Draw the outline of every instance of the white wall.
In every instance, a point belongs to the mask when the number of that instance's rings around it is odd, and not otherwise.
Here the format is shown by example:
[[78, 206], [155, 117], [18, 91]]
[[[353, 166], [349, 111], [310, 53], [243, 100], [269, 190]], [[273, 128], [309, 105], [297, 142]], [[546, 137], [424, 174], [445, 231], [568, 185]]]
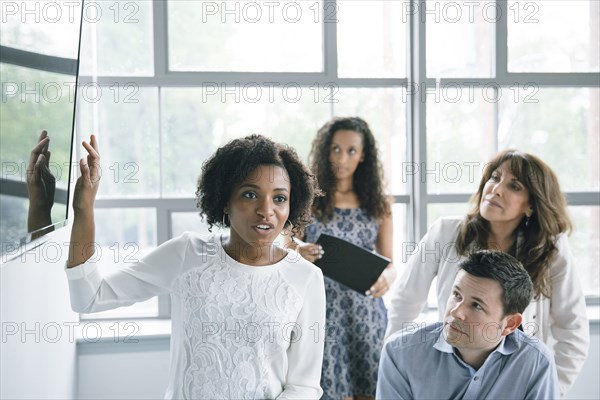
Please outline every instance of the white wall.
[[73, 333], [78, 320], [78, 315], [71, 311], [67, 281], [63, 268], [67, 254], [66, 249], [60, 244], [66, 242], [70, 228], [62, 228], [48, 236], [49, 240], [36, 249], [23, 253], [17, 259], [3, 264], [0, 270], [0, 324], [2, 336], [0, 342], [0, 399], [29, 399], [38, 398], [67, 399], [75, 397], [76, 356], [75, 339]]
[[128, 343], [108, 341], [95, 343], [77, 344], [78, 373], [77, 399], [163, 399], [167, 385], [169, 373], [169, 338], [161, 339], [140, 339], [138, 343]]

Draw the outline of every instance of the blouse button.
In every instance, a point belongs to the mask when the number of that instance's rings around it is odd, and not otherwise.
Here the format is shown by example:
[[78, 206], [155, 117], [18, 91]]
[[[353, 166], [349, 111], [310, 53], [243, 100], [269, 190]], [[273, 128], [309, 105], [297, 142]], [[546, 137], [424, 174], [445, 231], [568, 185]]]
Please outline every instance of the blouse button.
[[473, 379], [475, 380], [473, 381], [476, 381], [480, 378], [477, 376], [476, 375]]

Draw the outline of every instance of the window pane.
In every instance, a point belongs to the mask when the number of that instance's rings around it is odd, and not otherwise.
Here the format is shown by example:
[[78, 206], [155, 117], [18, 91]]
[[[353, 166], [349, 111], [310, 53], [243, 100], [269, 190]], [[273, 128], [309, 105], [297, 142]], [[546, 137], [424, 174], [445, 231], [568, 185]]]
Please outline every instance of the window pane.
[[312, 139], [321, 125], [329, 118], [330, 102], [330, 92], [328, 88], [290, 86], [287, 90], [283, 86], [266, 88], [256, 85], [232, 87], [227, 88], [216, 85], [214, 87], [194, 88], [170, 88], [161, 90], [162, 118], [163, 195], [168, 196], [194, 197], [202, 164], [219, 146], [233, 139], [255, 133], [262, 134], [294, 147], [302, 158], [306, 160]]
[[[96, 222], [96, 241], [98, 245], [107, 248], [113, 247], [114, 251], [109, 249], [107, 254], [119, 255], [118, 259], [129, 258], [141, 258], [139, 252], [157, 246], [156, 224], [156, 213], [154, 208], [147, 208], [137, 207], [135, 208], [95, 208]], [[127, 253], [123, 250], [127, 244], [134, 245]]]
[[[110, 261], [119, 261], [125, 265], [129, 262], [137, 262], [147, 253], [157, 246], [156, 217], [156, 212], [154, 208], [95, 208], [96, 230], [96, 242], [94, 258], [101, 257], [109, 262], [101, 265], [102, 274], [108, 274], [114, 271], [116, 267]], [[158, 297], [154, 297], [146, 301], [137, 303], [133, 305], [103, 312], [90, 314], [82, 314], [82, 319], [102, 319], [123, 318], [158, 317]]]
[[600, 3], [596, 0], [557, 0], [549, 1], [508, 1], [508, 70], [512, 72], [588, 72], [599, 71], [599, 42], [600, 34], [599, 27]]
[[406, 37], [408, 21], [406, 13], [406, 3], [402, 1], [379, 1], [339, 1], [335, 4], [337, 8], [329, 7], [325, 15], [332, 20], [337, 20], [338, 72], [339, 77], [356, 78], [402, 78], [406, 76]]
[[[176, 237], [187, 231], [194, 232], [205, 235], [212, 234], [208, 229], [208, 224], [206, 224], [200, 216], [198, 212], [173, 212], [171, 215], [171, 229], [172, 233], [171, 237]], [[221, 229], [213, 225], [212, 233], [228, 233], [230, 229]]]
[[598, 267], [600, 263], [599, 245], [600, 241], [600, 207], [596, 206], [571, 206], [569, 209], [574, 226], [573, 232], [569, 238], [571, 250], [577, 263], [576, 267], [586, 296], [599, 296], [600, 278], [600, 272]]
[[236, 71], [259, 72], [318, 72], [323, 70], [322, 44], [323, 16], [321, 1], [303, 2], [305, 1], [256, 2], [168, 1], [168, 17], [169, 69], [177, 71]]
[[34, 1], [3, 1], [0, 28], [0, 45], [52, 56], [76, 59], [78, 54], [80, 22], [82, 6], [75, 1], [65, 2], [45, 0], [38, 0]]
[[535, 154], [548, 163], [558, 176], [563, 191], [586, 190], [599, 190], [599, 175], [600, 89], [562, 88], [542, 88], [530, 87], [526, 89], [516, 88], [505, 89], [505, 94], [500, 101], [499, 132], [499, 148], [515, 148]]
[[484, 89], [470, 88], [451, 86], [453, 87], [443, 87], [434, 94], [427, 94], [427, 166], [414, 166], [413, 173], [422, 180], [427, 179], [427, 193], [471, 193], [475, 191], [485, 164], [495, 152], [495, 131], [494, 127], [495, 113], [494, 103], [497, 102], [498, 92], [492, 88]]
[[387, 189], [390, 194], [407, 194], [406, 181], [403, 177], [403, 172], [402, 168], [407, 158], [406, 141], [406, 90], [402, 88], [341, 88], [334, 95], [335, 101], [333, 105], [334, 116], [357, 116], [363, 118], [369, 125], [376, 139], [383, 167]]
[[[460, 203], [429, 203], [427, 206], [427, 226], [429, 227], [438, 219], [444, 217], [462, 217], [467, 214], [469, 210], [469, 206], [468, 202], [464, 202]], [[476, 186], [473, 187], [473, 193], [477, 190]]]
[[[97, 132], [100, 150], [102, 178], [97, 198], [120, 197], [159, 197], [159, 193], [158, 104], [158, 88], [141, 88], [134, 85], [114, 85], [109, 87], [96, 85], [82, 90], [82, 95], [78, 100], [80, 116], [80, 126], [79, 133], [87, 142], [90, 133]], [[82, 148], [76, 147], [80, 155], [86, 151]]]
[[400, 203], [396, 203], [392, 205], [393, 221], [393, 228], [394, 232], [393, 243], [393, 258], [394, 264], [398, 271], [401, 272], [403, 264], [407, 261], [403, 259], [406, 248], [405, 244], [408, 240], [408, 227], [407, 223], [408, 219], [408, 209], [406, 204]]
[[428, 77], [440, 78], [451, 77], [494, 77], [494, 48], [496, 9], [495, 1], [460, 2], [448, 1], [429, 0], [425, 3], [427, 51], [426, 49], [427, 64], [426, 69]]
[[151, 1], [127, 1], [106, 1], [86, 2], [82, 31], [81, 58], [80, 75], [129, 76], [154, 76], [153, 14]]

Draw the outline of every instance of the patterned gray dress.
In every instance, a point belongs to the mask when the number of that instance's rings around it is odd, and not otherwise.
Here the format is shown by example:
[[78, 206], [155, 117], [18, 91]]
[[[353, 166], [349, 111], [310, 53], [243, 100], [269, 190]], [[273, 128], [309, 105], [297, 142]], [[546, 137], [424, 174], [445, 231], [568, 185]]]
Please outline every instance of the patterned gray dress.
[[[321, 380], [321, 385], [324, 392], [322, 399], [337, 399], [353, 396], [375, 396], [378, 366], [387, 323], [387, 313], [382, 299], [370, 298], [326, 277], [325, 281], [326, 299], [326, 338]], [[335, 208], [333, 219], [325, 223], [315, 220], [306, 228], [305, 241], [314, 243], [322, 232], [344, 239], [369, 250], [374, 250], [378, 232], [378, 223], [361, 208], [343, 209]]]

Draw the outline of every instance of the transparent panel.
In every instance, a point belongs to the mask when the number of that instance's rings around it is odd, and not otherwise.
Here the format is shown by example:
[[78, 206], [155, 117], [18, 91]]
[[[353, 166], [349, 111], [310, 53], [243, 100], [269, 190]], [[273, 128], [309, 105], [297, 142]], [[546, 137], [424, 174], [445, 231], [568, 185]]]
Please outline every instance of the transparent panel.
[[429, 0], [424, 4], [425, 10], [420, 11], [426, 15], [426, 53], [427, 61], [426, 72], [428, 77], [438, 78], [459, 77], [495, 77], [495, 64], [494, 57], [495, 22], [497, 18], [496, 1], [465, 1], [461, 2], [451, 1]]
[[600, 70], [599, 65], [600, 33], [599, 27], [600, 11], [600, 2], [593, 0], [514, 1], [510, 0], [508, 4], [508, 71], [513, 72], [591, 72]]
[[[92, 85], [82, 88], [81, 100], [78, 104], [80, 121], [78, 133], [87, 141], [90, 133], [96, 133], [99, 141], [102, 175], [98, 198], [123, 197], [158, 197], [160, 188], [159, 141], [158, 92], [157, 88], [115, 84], [111, 86]], [[78, 145], [77, 149], [81, 157], [85, 150]]]
[[406, 78], [408, 17], [406, 10], [407, 2], [392, 0], [378, 1], [337, 1], [335, 10], [332, 4], [328, 9], [326, 15], [337, 20], [338, 76], [346, 78]]
[[31, 69], [9, 64], [0, 63], [0, 73], [2, 77], [2, 111], [0, 115], [0, 125], [2, 129], [2, 145], [0, 149], [0, 156], [2, 160], [2, 179], [12, 179], [24, 182], [31, 151], [37, 144], [42, 129], [47, 130], [50, 138], [49, 150], [51, 154], [49, 167], [56, 179], [57, 188], [67, 189], [69, 176], [72, 117], [75, 98], [75, 76], [66, 75]]
[[569, 211], [574, 225], [574, 229], [569, 238], [570, 246], [576, 262], [577, 274], [583, 287], [584, 292], [586, 296], [592, 296], [596, 297], [600, 296], [600, 272], [598, 267], [600, 264], [600, 207], [596, 206], [570, 206]]
[[82, 38], [80, 74], [94, 76], [154, 76], [154, 58], [152, 1], [127, 1], [91, 1], [85, 3]]
[[[0, 163], [2, 167], [0, 193], [7, 202], [11, 198], [21, 204], [28, 201], [28, 211], [18, 205], [13, 210], [3, 207], [0, 220], [3, 230], [10, 231], [10, 243], [7, 237], [2, 237], [3, 247], [0, 253], [4, 253], [4, 244], [17, 247], [65, 225], [68, 210], [67, 206], [70, 154], [74, 113], [75, 86], [77, 71], [82, 6], [82, 2], [32, 1], [28, 2], [4, 1], [0, 5], [0, 45], [4, 47], [0, 54], [1, 103], [0, 122], [1, 141], [0, 148]], [[11, 221], [20, 225], [10, 226]], [[41, 134], [44, 129], [48, 134]]]
[[168, 1], [168, 21], [169, 69], [176, 71], [235, 71], [258, 72], [318, 72], [323, 70], [323, 22], [324, 16], [321, 1], [236, 2], [190, 1]]
[[548, 164], [558, 176], [562, 191], [580, 191], [595, 190], [599, 189], [600, 153], [599, 135], [600, 129], [600, 89], [582, 88], [539, 88], [531, 86], [527, 88], [519, 87], [505, 88], [505, 94], [500, 102], [498, 143], [500, 148], [515, 148], [537, 155]]
[[36, 53], [71, 59], [77, 59], [78, 53], [78, 42], [82, 9], [82, 2], [72, 1], [65, 1], [38, 0], [34, 1], [2, 1], [2, 20], [0, 24], [0, 45]]
[[407, 194], [406, 177], [405, 170], [407, 157], [406, 142], [407, 138], [406, 111], [407, 96], [405, 88], [341, 88], [334, 93], [333, 111], [335, 116], [357, 116], [363, 118], [369, 125], [376, 139], [381, 159], [384, 169], [384, 176], [389, 194]]
[[27, 197], [23, 197], [0, 194], [0, 214], [2, 217], [2, 224], [0, 224], [0, 235], [2, 243], [2, 253], [12, 253], [18, 250], [17, 245], [22, 237], [26, 234], [27, 226], [27, 219], [29, 203]]
[[170, 88], [161, 90], [162, 120], [162, 137], [163, 195], [168, 196], [194, 197], [202, 164], [219, 146], [235, 138], [255, 133], [265, 135], [277, 141], [294, 147], [302, 159], [306, 160], [310, 149], [311, 141], [317, 130], [330, 117], [330, 89], [321, 87], [300, 87], [294, 84], [266, 87], [253, 84], [244, 86], [228, 87], [207, 84], [202, 88]]
[[412, 173], [422, 181], [427, 180], [427, 193], [471, 193], [476, 190], [485, 164], [495, 152], [495, 106], [501, 93], [492, 86], [484, 89], [454, 85], [439, 88], [427, 96], [427, 165], [414, 166]]
[[[100, 257], [108, 262], [101, 264], [101, 270], [103, 274], [109, 274], [118, 267], [110, 261], [119, 262], [125, 265], [139, 261], [147, 253], [157, 246], [156, 217], [156, 211], [152, 208], [96, 208], [95, 212], [96, 228], [96, 235], [95, 254], [91, 257], [95, 259]], [[158, 317], [158, 296], [145, 301], [137, 303], [131, 306], [90, 314], [82, 314], [82, 319], [102, 319], [123, 318]]]
[[[0, 189], [0, 193], [10, 196], [21, 197], [28, 208], [17, 207], [11, 210], [2, 206], [0, 217], [3, 227], [11, 230], [11, 240], [17, 242], [31, 232], [65, 221], [67, 216], [67, 193], [71, 160], [70, 155], [75, 93], [75, 76], [54, 73], [0, 63], [2, 110], [0, 114], [0, 129], [2, 133], [0, 152], [2, 185]], [[30, 165], [30, 155], [38, 144], [42, 130], [46, 130], [49, 141], [46, 153], [42, 151], [33, 158], [35, 162]], [[17, 225], [11, 226], [12, 221], [22, 221]], [[2, 241], [8, 241], [8, 237], [3, 236]], [[40, 236], [39, 231], [34, 238]], [[28, 213], [29, 206], [32, 212]]]

